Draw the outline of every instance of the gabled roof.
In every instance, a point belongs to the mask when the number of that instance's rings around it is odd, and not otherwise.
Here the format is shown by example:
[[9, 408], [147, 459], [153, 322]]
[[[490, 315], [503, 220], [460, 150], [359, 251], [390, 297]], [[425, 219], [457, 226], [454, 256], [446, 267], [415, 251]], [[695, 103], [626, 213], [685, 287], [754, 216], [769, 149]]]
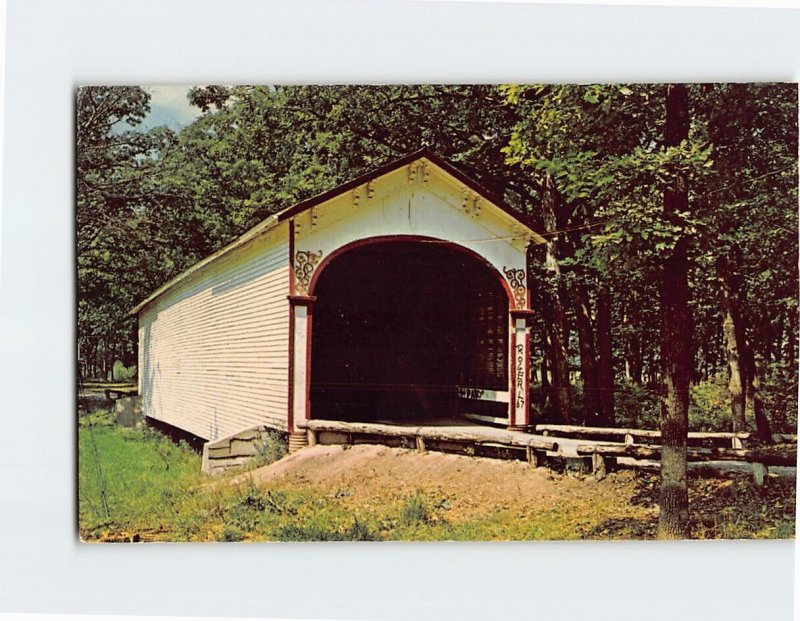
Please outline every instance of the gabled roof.
[[470, 189], [485, 200], [498, 208], [527, 229], [536, 243], [547, 242], [535, 229], [534, 224], [528, 216], [509, 206], [501, 199], [473, 179], [466, 175], [444, 159], [426, 148], [422, 148], [370, 171], [343, 184], [273, 214], [224, 247], [201, 260], [159, 288], [130, 311], [131, 316], [135, 314], [161, 295], [192, 274], [202, 269], [228, 253], [303, 212], [420, 159], [427, 160]]
[[546, 242], [536, 231], [533, 223], [528, 216], [509, 206], [501, 199], [473, 179], [466, 175], [447, 161], [425, 147], [370, 171], [345, 183], [281, 211], [276, 214], [279, 222], [294, 216], [366, 183], [409, 164], [414, 161], [424, 158], [442, 169], [448, 174], [512, 217], [532, 232], [538, 243]]

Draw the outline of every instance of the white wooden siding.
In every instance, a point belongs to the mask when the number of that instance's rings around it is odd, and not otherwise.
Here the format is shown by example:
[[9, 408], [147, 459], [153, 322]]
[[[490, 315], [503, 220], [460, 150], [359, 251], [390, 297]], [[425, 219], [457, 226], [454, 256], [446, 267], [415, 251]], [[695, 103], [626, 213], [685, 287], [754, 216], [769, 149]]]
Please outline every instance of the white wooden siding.
[[288, 225], [283, 225], [243, 247], [237, 249], [168, 290], [141, 311], [139, 318], [139, 349], [140, 391], [145, 415], [214, 441], [259, 424], [286, 430], [288, 405], [289, 285], [289, 260]]

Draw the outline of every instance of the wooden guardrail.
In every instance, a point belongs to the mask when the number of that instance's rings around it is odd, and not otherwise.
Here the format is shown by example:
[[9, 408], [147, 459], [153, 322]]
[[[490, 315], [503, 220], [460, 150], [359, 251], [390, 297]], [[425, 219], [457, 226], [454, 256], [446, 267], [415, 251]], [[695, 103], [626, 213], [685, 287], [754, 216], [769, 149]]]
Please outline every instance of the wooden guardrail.
[[[662, 433], [658, 430], [652, 430], [625, 428], [597, 427], [587, 427], [572, 425], [550, 424], [539, 424], [534, 427], [536, 432], [545, 436], [553, 436], [587, 438], [622, 437], [626, 444], [635, 444], [637, 439], [660, 440]], [[732, 448], [742, 448], [742, 442], [754, 439], [754, 435], [748, 432], [689, 432], [686, 437], [690, 444], [705, 441], [728, 441]], [[787, 434], [773, 434], [773, 442], [780, 444], [785, 443], [797, 444], [797, 435]]]
[[[744, 444], [756, 438], [751, 433], [717, 432], [687, 432], [687, 462], [731, 461], [752, 463], [754, 481], [757, 486], [764, 485], [770, 466], [780, 466], [797, 467], [797, 434], [773, 434], [772, 439], [776, 446], [761, 446], [748, 449]], [[608, 459], [626, 458], [640, 461], [660, 461], [661, 447], [657, 443], [661, 438], [661, 431], [624, 428], [586, 427], [552, 424], [540, 424], [535, 427], [537, 432], [547, 437], [559, 437], [563, 443], [563, 437], [578, 438], [581, 442], [576, 448], [577, 453], [591, 458], [595, 475], [605, 476]], [[607, 442], [608, 438], [621, 438], [623, 442]], [[729, 446], [703, 446], [709, 444], [724, 444]], [[640, 439], [646, 443], [636, 443]]]
[[483, 429], [475, 427], [468, 428], [447, 426], [410, 426], [311, 419], [303, 425], [309, 432], [309, 444], [317, 444], [320, 432], [328, 432], [352, 435], [399, 437], [414, 439], [417, 446], [424, 449], [424, 441], [466, 442], [478, 444], [499, 445], [520, 448], [527, 448], [552, 452], [558, 451], [558, 443], [553, 439], [523, 432], [487, 427]]
[[[654, 443], [636, 443], [635, 439], [640, 438], [652, 441], [660, 439], [660, 432], [653, 430], [567, 426], [563, 425], [537, 425], [533, 433], [489, 427], [467, 426], [420, 426], [311, 419], [300, 426], [307, 430], [309, 444], [326, 443], [353, 443], [356, 436], [372, 438], [381, 437], [404, 438], [411, 440], [418, 450], [426, 450], [429, 442], [458, 443], [525, 450], [528, 461], [535, 465], [542, 464], [543, 457], [590, 459], [594, 474], [600, 478], [604, 477], [608, 467], [619, 458], [653, 461], [661, 458], [661, 447]], [[723, 432], [692, 432], [689, 437], [695, 441], [721, 441], [732, 442], [734, 446], [688, 446], [687, 461], [694, 462], [731, 461], [752, 463], [755, 481], [759, 485], [763, 484], [770, 466], [795, 466], [797, 462], [797, 436], [776, 433], [774, 439], [783, 443], [775, 446], [743, 447], [741, 441], [750, 439], [750, 434], [738, 434]], [[593, 438], [623, 437], [621, 443]], [[333, 441], [324, 434], [333, 434], [337, 437]]]
[[[734, 461], [757, 462], [769, 466], [795, 466], [797, 461], [797, 450], [780, 447], [757, 449], [711, 448], [687, 447], [687, 461], [693, 462], [714, 461]], [[635, 459], [658, 460], [661, 456], [661, 446], [629, 445], [614, 443], [578, 444], [577, 451], [579, 455], [589, 455], [598, 454], [610, 457], [630, 457]]]

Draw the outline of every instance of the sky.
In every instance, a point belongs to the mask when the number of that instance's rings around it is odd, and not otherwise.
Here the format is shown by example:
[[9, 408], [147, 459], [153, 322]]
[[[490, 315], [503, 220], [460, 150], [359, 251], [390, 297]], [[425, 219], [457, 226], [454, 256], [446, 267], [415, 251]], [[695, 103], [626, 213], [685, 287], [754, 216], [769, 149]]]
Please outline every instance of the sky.
[[137, 129], [144, 131], [156, 127], [165, 125], [172, 129], [177, 130], [189, 124], [202, 113], [199, 109], [190, 105], [186, 96], [191, 86], [185, 85], [161, 85], [157, 86], [143, 86], [147, 91], [151, 93], [150, 112]]

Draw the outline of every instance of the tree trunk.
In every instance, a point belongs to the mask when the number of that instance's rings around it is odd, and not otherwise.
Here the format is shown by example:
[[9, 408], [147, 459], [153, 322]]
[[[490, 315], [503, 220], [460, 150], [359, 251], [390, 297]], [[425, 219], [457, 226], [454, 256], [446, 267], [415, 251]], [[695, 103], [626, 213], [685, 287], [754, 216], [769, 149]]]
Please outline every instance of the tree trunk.
[[768, 444], [772, 444], [772, 434], [770, 422], [765, 409], [760, 391], [761, 380], [760, 375], [760, 371], [757, 366], [754, 372], [751, 390], [753, 397], [754, 411], [754, 415], [757, 431], [757, 435], [761, 441]]
[[[542, 354], [541, 363], [541, 384], [543, 392], [547, 400], [549, 400], [550, 388], [551, 384], [550, 381], [548, 361], [549, 354], [549, 343], [546, 326], [543, 323], [541, 335]], [[547, 404], [543, 403], [543, 407]]]
[[[691, 348], [691, 316], [689, 305], [687, 238], [681, 237], [670, 254], [663, 261], [660, 296], [661, 304], [661, 353], [666, 393], [663, 401], [661, 426], [662, 440], [660, 505], [658, 537], [662, 539], [686, 538], [689, 534], [688, 490], [687, 479], [687, 445], [689, 390], [692, 369]], [[689, 137], [688, 91], [684, 84], [667, 85], [665, 143], [667, 147], [675, 146]], [[670, 220], [677, 211], [689, 211], [687, 180], [680, 175], [664, 192], [664, 214]]]
[[601, 285], [598, 290], [597, 309], [597, 337], [596, 341], [598, 357], [597, 379], [600, 404], [600, 412], [599, 421], [600, 425], [612, 426], [615, 420], [613, 352], [611, 303], [609, 290], [605, 285]]
[[642, 340], [641, 335], [637, 334], [633, 339], [631, 357], [631, 378], [637, 385], [642, 385], [644, 381], [644, 364], [642, 352]]
[[651, 348], [647, 348], [643, 357], [643, 363], [642, 379], [645, 386], [651, 387], [657, 382], [657, 369], [655, 369], [656, 364], [655, 359], [655, 353]]
[[110, 349], [109, 338], [107, 334], [103, 340], [103, 351], [102, 355], [103, 367], [103, 378], [108, 381], [112, 379], [111, 376], [111, 366], [109, 362], [110, 353]]
[[722, 302], [721, 308], [722, 316], [722, 329], [725, 342], [729, 376], [728, 390], [730, 394], [733, 432], [742, 432], [746, 430], [745, 410], [744, 371], [741, 356], [743, 349], [744, 336], [737, 302], [738, 296], [738, 287], [730, 265], [726, 257], [720, 257], [717, 263], [717, 271], [721, 286]]
[[79, 337], [78, 340], [77, 350], [78, 360], [78, 377], [79, 381], [86, 377], [86, 358], [87, 348], [85, 339]]
[[757, 364], [753, 349], [748, 343], [745, 343], [743, 360], [746, 371], [746, 379], [747, 393], [753, 405], [753, 410], [756, 427], [756, 435], [759, 440], [767, 444], [772, 444], [772, 432], [770, 422], [765, 410], [762, 397], [760, 391], [762, 370], [760, 365]]
[[708, 339], [704, 339], [703, 346], [703, 380], [707, 382], [710, 378], [710, 367], [711, 353]]
[[572, 408], [570, 390], [570, 380], [566, 336], [563, 332], [565, 318], [563, 307], [557, 302], [553, 302], [552, 317], [549, 334], [550, 338], [552, 362], [553, 368], [552, 373], [553, 383], [551, 392], [555, 409], [557, 420], [565, 424], [571, 422], [571, 414]]
[[634, 328], [633, 334], [628, 337], [628, 354], [627, 359], [628, 379], [639, 385], [643, 384], [642, 335], [641, 337], [642, 324], [637, 322], [633, 319], [629, 318]]
[[[558, 262], [557, 240], [554, 235], [548, 238], [545, 250], [546, 254], [546, 268], [549, 273], [548, 291], [550, 306], [549, 319], [549, 334], [553, 366], [553, 388], [552, 393], [557, 421], [564, 423], [570, 422], [572, 406], [571, 401], [568, 356], [568, 335], [566, 327], [566, 317], [562, 300], [564, 285]], [[556, 205], [558, 200], [552, 179], [548, 174], [545, 179], [542, 205], [545, 230], [557, 231]]]
[[92, 366], [92, 371], [91, 378], [97, 378], [101, 377], [100, 373], [99, 362], [98, 364], [99, 355], [100, 339], [95, 337], [93, 345]]
[[778, 325], [776, 331], [775, 347], [774, 350], [775, 352], [774, 357], [776, 362], [783, 362], [784, 360], [783, 348], [785, 329], [785, 317], [782, 313], [778, 313]]
[[583, 414], [584, 424], [590, 426], [597, 426], [601, 424], [598, 391], [596, 353], [591, 315], [589, 294], [585, 286], [574, 281], [571, 286], [573, 306], [575, 315], [581, 365], [581, 373], [583, 380]]

